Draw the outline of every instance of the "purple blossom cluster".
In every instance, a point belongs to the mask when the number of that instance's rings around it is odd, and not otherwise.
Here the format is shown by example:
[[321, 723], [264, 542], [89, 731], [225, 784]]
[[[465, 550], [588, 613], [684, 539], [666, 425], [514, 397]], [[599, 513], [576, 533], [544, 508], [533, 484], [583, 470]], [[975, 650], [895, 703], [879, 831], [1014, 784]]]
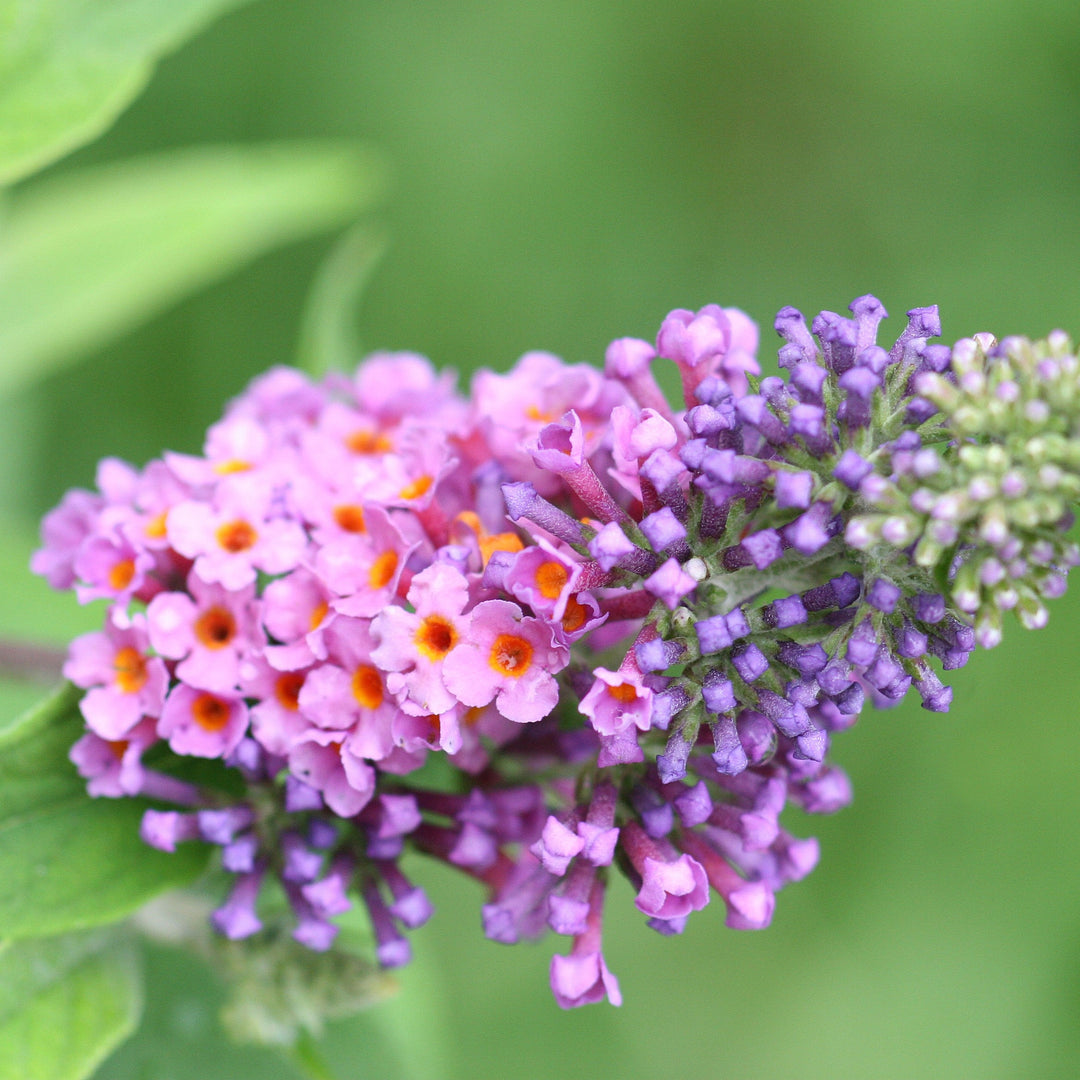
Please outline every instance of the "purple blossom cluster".
[[[464, 870], [489, 891], [482, 918], [486, 936], [507, 944], [551, 930], [571, 938], [569, 954], [552, 957], [551, 990], [563, 1008], [621, 996], [600, 943], [605, 889], [613, 867], [628, 878], [651, 928], [673, 935], [717, 894], [734, 929], [768, 926], [777, 890], [813, 869], [819, 848], [779, 825], [785, 806], [830, 813], [851, 800], [848, 778], [826, 760], [831, 733], [852, 725], [867, 699], [890, 705], [914, 687], [928, 710], [947, 710], [951, 695], [932, 667], [959, 668], [976, 645], [972, 623], [907, 533], [886, 515], [866, 544], [851, 542], [860, 519], [923, 447], [955, 441], [935, 403], [916, 392], [923, 374], [956, 381], [934, 308], [911, 310], [907, 327], [888, 351], [875, 342], [884, 307], [869, 295], [853, 302], [851, 319], [823, 311], [809, 327], [794, 308], [778, 313], [782, 377], [759, 378], [757, 326], [736, 308], [671, 312], [654, 342], [621, 338], [608, 348], [603, 372], [535, 351], [504, 375], [478, 372], [467, 398], [414, 354], [384, 354], [318, 383], [283, 367], [256, 380], [210, 430], [201, 456], [169, 453], [140, 471], [113, 459], [99, 466], [96, 492], [72, 491], [46, 518], [33, 567], [54, 586], [109, 605], [103, 629], [74, 641], [63, 673], [79, 688], [87, 731], [70, 752], [92, 795], [149, 797], [141, 835], [159, 849], [196, 839], [216, 846], [235, 884], [213, 922], [232, 939], [259, 933], [276, 898], [284, 896], [295, 938], [314, 949], [331, 948], [339, 916], [358, 903], [369, 913], [380, 963], [395, 967], [410, 958], [405, 931], [427, 920], [431, 905], [398, 864], [404, 851], [418, 851]], [[673, 409], [653, 375], [661, 358], [676, 365], [684, 403]], [[221, 762], [219, 773], [184, 769], [194, 757]]]

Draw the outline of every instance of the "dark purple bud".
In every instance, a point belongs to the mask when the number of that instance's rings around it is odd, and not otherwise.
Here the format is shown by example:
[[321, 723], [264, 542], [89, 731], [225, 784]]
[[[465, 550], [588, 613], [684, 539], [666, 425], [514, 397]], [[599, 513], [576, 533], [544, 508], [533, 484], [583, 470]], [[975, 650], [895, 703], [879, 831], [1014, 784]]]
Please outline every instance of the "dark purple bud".
[[711, 405], [699, 405], [689, 410], [686, 416], [687, 425], [694, 436], [707, 439], [718, 434], [722, 431], [732, 430], [734, 426], [734, 417], [728, 411], [718, 409]]
[[686, 774], [686, 767], [692, 745], [684, 735], [682, 729], [671, 731], [664, 752], [658, 755], [656, 761], [659, 777], [662, 783], [672, 783], [683, 779]]
[[841, 456], [833, 470], [833, 476], [852, 490], [857, 490], [860, 483], [872, 470], [873, 466], [854, 450], [849, 448]]
[[677, 485], [681, 477], [685, 474], [686, 470], [682, 462], [667, 450], [659, 449], [653, 451], [640, 466], [641, 475], [663, 496], [673, 485]]
[[923, 676], [915, 681], [915, 686], [922, 699], [922, 707], [933, 712], [949, 712], [953, 694], [953, 688], [942, 684], [934, 671], [930, 667], [925, 667]]
[[255, 913], [255, 906], [263, 875], [263, 870], [259, 869], [240, 875], [225, 904], [212, 913], [211, 921], [216, 929], [228, 939], [237, 940], [248, 937], [262, 929], [262, 924]]
[[860, 579], [850, 572], [846, 572], [831, 581], [835, 594], [835, 603], [838, 608], [846, 607], [854, 602], [859, 597], [861, 590], [861, 584]]
[[702, 823], [708, 819], [713, 809], [713, 803], [706, 784], [700, 782], [684, 789], [674, 800], [674, 805], [684, 827], [691, 828]]
[[808, 813], [832, 814], [850, 804], [853, 794], [851, 784], [846, 774], [837, 768], [830, 768], [825, 770], [817, 777], [793, 790], [792, 795]]
[[675, 664], [686, 651], [684, 645], [678, 641], [668, 641], [658, 638], [645, 642], [640, 642], [634, 646], [635, 656], [640, 670], [645, 673], [662, 671]]
[[917, 618], [926, 623], [933, 624], [940, 622], [945, 617], [946, 607], [945, 598], [941, 594], [920, 593], [912, 601], [913, 608]]
[[748, 553], [755, 567], [759, 570], [764, 570], [783, 555], [783, 548], [780, 535], [774, 529], [765, 529], [744, 538], [741, 543], [741, 547]]
[[855, 628], [849, 641], [846, 653], [846, 657], [851, 663], [862, 666], [866, 666], [872, 663], [878, 652], [879, 645], [871, 621], [867, 618]]
[[915, 426], [922, 424], [938, 412], [938, 407], [926, 399], [916, 397], [909, 402], [905, 415], [905, 422]]
[[767, 671], [769, 666], [768, 661], [758, 646], [752, 643], [748, 643], [732, 651], [731, 658], [732, 663], [743, 682], [752, 683]]
[[785, 684], [784, 693], [788, 700], [808, 708], [816, 706], [820, 696], [820, 688], [815, 679], [809, 679], [791, 680]]
[[675, 686], [654, 695], [652, 703], [651, 726], [666, 731], [672, 719], [691, 702], [691, 698], [685, 689], [679, 686]]
[[811, 723], [804, 707], [787, 701], [774, 692], [761, 689], [758, 693], [760, 707], [781, 733], [790, 738], [795, 738], [810, 729]]
[[765, 399], [759, 395], [746, 395], [736, 400], [736, 412], [744, 423], [754, 428], [769, 442], [775, 445], [780, 445], [786, 442], [786, 433], [783, 425], [771, 411]]
[[877, 578], [867, 591], [866, 598], [867, 603], [886, 614], [891, 614], [895, 609], [901, 595], [901, 589], [894, 584], [883, 578]]
[[699, 402], [716, 407], [726, 402], [730, 402], [732, 398], [732, 391], [730, 385], [723, 379], [715, 375], [710, 375], [701, 381], [695, 389], [695, 397]]
[[743, 611], [742, 608], [735, 608], [724, 617], [732, 641], [738, 640], [750, 634], [750, 628]]
[[827, 752], [829, 741], [827, 732], [818, 728], [813, 728], [796, 739], [796, 746], [793, 756], [799, 759], [818, 762], [823, 761]]
[[769, 605], [763, 611], [766, 623], [773, 629], [783, 629], [803, 624], [807, 621], [807, 611], [799, 595], [793, 595], [776, 600]]
[[679, 457], [687, 468], [693, 471], [701, 470], [705, 456], [711, 448], [703, 438], [690, 439], [679, 451]]
[[777, 508], [793, 508], [804, 509], [808, 508], [811, 502], [814, 479], [812, 474], [808, 472], [796, 472], [780, 471], [776, 473], [775, 486], [775, 496]]
[[865, 672], [865, 678], [873, 687], [884, 693], [889, 690], [905, 677], [902, 666], [890, 655], [886, 649], [881, 649], [872, 664], [868, 666]]
[[849, 305], [849, 309], [855, 317], [856, 335], [856, 348], [861, 351], [866, 350], [876, 339], [877, 329], [882, 319], [887, 318], [887, 312], [879, 300], [870, 294], [866, 294], [857, 298]]
[[737, 707], [733, 686], [730, 680], [723, 676], [717, 668], [708, 673], [703, 682], [702, 693], [706, 708], [712, 713], [722, 713]]
[[310, 849], [298, 834], [290, 831], [283, 834], [281, 838], [281, 849], [284, 857], [281, 875], [284, 880], [296, 883], [306, 883], [315, 880], [322, 868], [323, 858], [322, 852]]
[[907, 312], [909, 323], [890, 351], [890, 356], [894, 363], [904, 359], [909, 345], [940, 335], [941, 325], [937, 305], [912, 309]]
[[698, 639], [701, 653], [707, 655], [719, 652], [730, 647], [733, 641], [726, 615], [716, 615], [699, 621], [693, 625]]
[[803, 555], [812, 555], [825, 546], [832, 537], [828, 525], [831, 509], [830, 505], [825, 503], [816, 503], [782, 530], [783, 535], [790, 545]]
[[338, 831], [330, 822], [320, 818], [314, 818], [311, 822], [308, 829], [308, 842], [312, 848], [322, 851], [327, 850], [334, 846], [338, 838]]
[[793, 407], [790, 413], [789, 424], [792, 433], [810, 441], [816, 441], [822, 438], [824, 431], [825, 412], [823, 408], [816, 404], [800, 404]]
[[928, 642], [927, 636], [919, 631], [909, 622], [905, 620], [903, 626], [895, 632], [896, 651], [899, 656], [912, 659], [916, 659], [926, 654]]
[[790, 306], [786, 306], [778, 312], [774, 322], [774, 327], [779, 336], [791, 345], [797, 348], [803, 360], [809, 362], [817, 362], [817, 348], [806, 325], [805, 320], [801, 312]]
[[838, 709], [845, 715], [856, 715], [861, 712], [865, 701], [865, 693], [862, 686], [857, 682], [850, 682], [844, 690], [832, 698]]
[[817, 643], [809, 646], [804, 646], [788, 640], [780, 643], [778, 649], [778, 657], [780, 661], [806, 677], [815, 675], [827, 665], [827, 655], [822, 645]]
[[201, 838], [213, 844], [225, 845], [230, 843], [237, 832], [250, 826], [254, 821], [254, 814], [249, 807], [231, 807], [219, 810], [201, 810], [196, 814]]
[[647, 835], [656, 839], [663, 838], [670, 833], [674, 825], [674, 811], [672, 805], [663, 798], [661, 794], [654, 789], [639, 785], [632, 790], [630, 800]]
[[837, 374], [842, 374], [854, 363], [854, 354], [857, 341], [854, 323], [831, 311], [822, 311], [813, 320], [811, 328], [822, 344], [822, 350], [826, 364]]
[[775, 752], [777, 741], [775, 728], [766, 716], [756, 710], [744, 709], [738, 715], [736, 723], [740, 741], [750, 763], [758, 766], [770, 758]]
[[872, 345], [859, 352], [856, 358], [856, 363], [858, 367], [867, 369], [878, 375], [882, 374], [890, 363], [889, 355], [884, 349], [876, 345]]
[[714, 751], [711, 757], [719, 772], [725, 775], [737, 775], [747, 769], [748, 759], [737, 732], [735, 723], [730, 716], [725, 716], [711, 724], [714, 742]]
[[643, 518], [640, 524], [642, 531], [655, 551], [659, 552], [680, 540], [684, 540], [687, 535], [686, 530], [676, 517], [670, 508], [665, 507]]
[[949, 367], [951, 360], [951, 350], [947, 345], [927, 345], [922, 351], [922, 361], [924, 369], [939, 373], [945, 372]]
[[838, 381], [841, 388], [848, 394], [849, 398], [854, 397], [863, 401], [869, 401], [874, 393], [881, 385], [881, 378], [868, 367], [856, 366], [847, 371]]
[[823, 404], [822, 388], [828, 377], [828, 370], [814, 362], [808, 363], [804, 362], [796, 365], [793, 369], [791, 377], [791, 382], [798, 392], [801, 401], [807, 405], [818, 406]]
[[817, 675], [818, 684], [826, 694], [833, 697], [845, 691], [851, 680], [851, 669], [849, 664], [839, 658], [835, 658], [828, 663]]
[[759, 391], [771, 405], [778, 406], [788, 401], [787, 387], [784, 380], [775, 376], [770, 376], [762, 379], [759, 385]]
[[685, 929], [688, 917], [682, 916], [670, 919], [663, 919], [655, 916], [648, 919], [646, 925], [663, 936], [674, 936], [681, 935]]

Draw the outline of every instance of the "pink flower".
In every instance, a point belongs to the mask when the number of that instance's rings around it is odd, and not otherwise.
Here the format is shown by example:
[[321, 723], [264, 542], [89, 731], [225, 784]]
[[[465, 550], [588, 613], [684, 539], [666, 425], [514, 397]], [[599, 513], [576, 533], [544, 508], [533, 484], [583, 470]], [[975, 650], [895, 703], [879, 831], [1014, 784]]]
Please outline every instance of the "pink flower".
[[643, 684], [643, 675], [635, 670], [613, 672], [601, 667], [592, 670], [596, 680], [579, 705], [580, 712], [588, 717], [594, 729], [601, 735], [613, 735], [635, 726], [642, 731], [650, 730], [653, 692]]
[[83, 635], [72, 642], [63, 671], [65, 678], [88, 691], [80, 702], [80, 708], [89, 727], [104, 740], [121, 740], [145, 716], [157, 717], [161, 712], [168, 683], [168, 676], [163, 660], [149, 656], [149, 644], [144, 616], [137, 615], [129, 619], [116, 609], [111, 609], [103, 631]]
[[351, 750], [346, 732], [311, 729], [294, 747], [289, 755], [289, 767], [292, 774], [321, 793], [328, 807], [341, 817], [351, 817], [360, 812], [371, 800], [375, 787], [375, 769]]
[[618, 981], [607, 968], [601, 950], [601, 935], [604, 886], [597, 878], [593, 883], [589, 898], [589, 909], [584, 932], [576, 936], [569, 956], [553, 955], [550, 967], [550, 985], [557, 1004], [565, 1009], [598, 1002], [607, 997], [611, 1004], [619, 1006], [622, 1002]]
[[502, 716], [519, 723], [535, 722], [549, 714], [558, 702], [558, 685], [553, 675], [568, 664], [569, 650], [560, 645], [553, 645], [551, 632], [542, 621], [524, 616], [517, 605], [500, 599], [480, 603], [472, 610], [467, 637], [443, 662], [443, 676], [447, 687], [466, 706], [482, 706], [493, 700]]
[[140, 722], [121, 740], [105, 740], [93, 732], [87, 732], [71, 748], [69, 756], [81, 775], [88, 780], [87, 791], [93, 797], [103, 796], [113, 798], [136, 795], [141, 790], [144, 774], [141, 762], [142, 753], [157, 740], [155, 721], [151, 717]]
[[180, 684], [173, 689], [166, 700], [158, 725], [159, 734], [168, 740], [171, 747], [177, 754], [208, 758], [225, 757], [237, 746], [246, 731], [248, 723], [248, 709], [240, 697], [221, 695]]
[[182, 661], [176, 667], [176, 676], [188, 685], [227, 694], [235, 690], [238, 684], [241, 658], [262, 645], [262, 637], [255, 615], [255, 592], [253, 584], [232, 593], [218, 585], [206, 584], [193, 572], [188, 579], [189, 593], [164, 593], [155, 597], [147, 608], [147, 620], [151, 644], [161, 656]]
[[254, 583], [259, 570], [272, 574], [284, 573], [297, 566], [306, 550], [307, 540], [304, 530], [295, 520], [273, 514], [273, 491], [264, 478], [252, 477], [245, 480], [242, 474], [219, 486], [214, 505], [191, 500], [178, 504], [168, 514], [166, 525], [170, 543], [180, 554], [195, 560], [194, 572], [207, 583], [219, 583], [228, 589], [237, 590]]
[[399, 607], [387, 607], [372, 622], [372, 634], [377, 644], [370, 657], [383, 671], [390, 672], [386, 685], [398, 696], [398, 703], [404, 711], [416, 715], [443, 714], [457, 704], [457, 699], [445, 686], [442, 673], [445, 660], [465, 634], [467, 620], [461, 615], [469, 601], [469, 584], [464, 575], [449, 565], [436, 563], [415, 576], [406, 597], [414, 610], [410, 613]]

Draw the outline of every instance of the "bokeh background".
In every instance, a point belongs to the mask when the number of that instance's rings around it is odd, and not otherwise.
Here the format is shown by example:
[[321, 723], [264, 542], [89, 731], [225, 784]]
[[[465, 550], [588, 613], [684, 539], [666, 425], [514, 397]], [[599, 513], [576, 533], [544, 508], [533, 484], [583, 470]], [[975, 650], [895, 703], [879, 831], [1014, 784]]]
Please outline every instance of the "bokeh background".
[[[780, 305], [839, 310], [869, 290], [894, 314], [884, 331], [898, 334], [907, 307], [939, 303], [947, 342], [979, 330], [1040, 335], [1057, 326], [1080, 333], [1080, 9], [1074, 0], [899, 0], [875, 6], [848, 0], [588, 0], [416, 0], [261, 0], [233, 11], [161, 64], [148, 88], [106, 136], [49, 169], [54, 175], [178, 146], [320, 137], [363, 139], [392, 163], [393, 185], [376, 218], [391, 240], [356, 313], [364, 346], [416, 350], [460, 371], [508, 367], [526, 348], [549, 348], [571, 361], [599, 361], [613, 336], [653, 336], [667, 310], [713, 302], [743, 307], [763, 325], [763, 357], [775, 358], [770, 320]], [[401, 996], [328, 1031], [326, 1053], [344, 1078], [657, 1077], [1051, 1078], [1080, 1076], [1080, 648], [1080, 596], [1058, 602], [1047, 630], [1027, 635], [1013, 623], [1003, 645], [953, 675], [957, 706], [941, 717], [913, 705], [866, 715], [834, 748], [855, 782], [856, 804], [830, 821], [792, 817], [789, 828], [822, 838], [822, 864], [780, 897], [773, 928], [755, 935], [725, 930], [719, 908], [695, 915], [684, 938], [662, 939], [647, 929], [623, 886], [610, 903], [605, 949], [627, 1003], [561, 1013], [547, 992], [547, 958], [561, 940], [506, 948], [481, 937], [478, 888], [435, 867], [414, 866], [438, 904], [438, 918], [414, 936], [415, 965], [401, 974]], [[2, 628], [57, 642], [87, 626], [70, 597], [51, 597], [23, 568], [35, 520], [71, 485], [90, 486], [96, 459], [111, 453], [140, 463], [166, 447], [194, 452], [224, 401], [267, 365], [293, 360], [307, 289], [334, 238], [327, 236], [278, 249], [57, 374], [8, 395], [0, 483], [6, 533]], [[268, 1052], [232, 1048], [215, 1028], [216, 987], [196, 960], [164, 950], [152, 952], [145, 1028], [101, 1068], [106, 1080], [242, 1080], [295, 1075]], [[13, 708], [31, 691], [7, 687], [2, 700]]]

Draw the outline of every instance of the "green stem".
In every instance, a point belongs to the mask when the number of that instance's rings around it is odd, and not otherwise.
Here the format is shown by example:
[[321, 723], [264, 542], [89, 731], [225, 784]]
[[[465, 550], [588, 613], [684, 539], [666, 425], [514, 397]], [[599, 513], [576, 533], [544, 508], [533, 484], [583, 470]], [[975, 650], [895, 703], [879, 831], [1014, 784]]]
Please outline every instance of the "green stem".
[[305, 1030], [300, 1033], [296, 1041], [289, 1050], [290, 1058], [308, 1080], [340, 1080], [331, 1069], [319, 1049], [316, 1041], [309, 1032]]

